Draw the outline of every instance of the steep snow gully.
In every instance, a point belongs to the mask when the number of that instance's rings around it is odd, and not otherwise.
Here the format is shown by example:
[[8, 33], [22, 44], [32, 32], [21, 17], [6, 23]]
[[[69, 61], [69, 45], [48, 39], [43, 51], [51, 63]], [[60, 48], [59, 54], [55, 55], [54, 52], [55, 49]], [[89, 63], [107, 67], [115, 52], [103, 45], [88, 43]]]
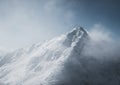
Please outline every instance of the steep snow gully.
[[[37, 44], [33, 45], [29, 48], [25, 49], [26, 48], [19, 49], [13, 52], [8, 53], [5, 55], [0, 57], [0, 85], [120, 85], [120, 70], [119, 55], [116, 54], [106, 55], [110, 53], [105, 53], [101, 52], [101, 49], [104, 49], [104, 46], [100, 44], [97, 46], [96, 42], [93, 42], [87, 31], [81, 27], [76, 27], [78, 28], [75, 28], [71, 31], [65, 34], [55, 38], [42, 44]], [[98, 55], [96, 54], [94, 50], [97, 50]], [[117, 57], [112, 57], [115, 56]]]

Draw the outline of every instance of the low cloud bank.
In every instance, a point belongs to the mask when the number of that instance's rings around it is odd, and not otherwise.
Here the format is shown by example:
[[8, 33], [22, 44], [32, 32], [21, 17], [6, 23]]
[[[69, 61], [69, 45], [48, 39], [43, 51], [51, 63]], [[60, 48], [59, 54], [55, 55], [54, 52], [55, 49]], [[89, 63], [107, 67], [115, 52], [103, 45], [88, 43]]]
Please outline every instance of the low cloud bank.
[[98, 56], [102, 58], [101, 56], [108, 57], [108, 58], [112, 57], [116, 57], [117, 56], [115, 55], [120, 56], [119, 49], [120, 51], [120, 46], [119, 41], [120, 43], [119, 39], [114, 39], [113, 36], [112, 32], [109, 31], [101, 25], [96, 25], [89, 31], [90, 37], [91, 38], [89, 43], [86, 45], [85, 50], [85, 54], [89, 54], [87, 55], [91, 56], [89, 55], [94, 56]]

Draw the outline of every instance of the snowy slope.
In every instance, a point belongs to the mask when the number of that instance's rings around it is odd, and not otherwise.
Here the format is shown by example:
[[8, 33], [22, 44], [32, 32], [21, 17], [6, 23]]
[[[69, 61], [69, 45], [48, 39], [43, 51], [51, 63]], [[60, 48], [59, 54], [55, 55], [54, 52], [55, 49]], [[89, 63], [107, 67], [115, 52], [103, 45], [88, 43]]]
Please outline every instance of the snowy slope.
[[35, 45], [31, 46], [28, 50], [23, 49], [19, 49], [14, 52], [10, 53], [3, 57], [0, 61], [0, 84], [5, 85], [38, 85], [42, 84], [47, 85], [55, 83], [57, 80], [56, 81], [56, 76], [62, 71], [64, 64], [67, 60], [72, 51], [76, 45], [81, 43], [82, 46], [79, 46], [81, 50], [83, 48], [82, 41], [85, 41], [82, 39], [87, 37], [87, 33], [81, 28], [79, 27], [74, 29], [73, 30], [65, 35], [63, 35], [59, 37], [53, 39], [44, 43], [45, 44], [39, 45]]
[[107, 52], [102, 55], [101, 50], [102, 46], [100, 44], [98, 45], [94, 43], [94, 45], [90, 37], [86, 31], [82, 28], [78, 27], [65, 34], [55, 38], [42, 44], [37, 44], [33, 45], [27, 49], [19, 49], [6, 55], [1, 57], [0, 62], [0, 85], [120, 85], [119, 62], [116, 60], [119, 60], [119, 57], [114, 58], [108, 58], [107, 54], [109, 54]]

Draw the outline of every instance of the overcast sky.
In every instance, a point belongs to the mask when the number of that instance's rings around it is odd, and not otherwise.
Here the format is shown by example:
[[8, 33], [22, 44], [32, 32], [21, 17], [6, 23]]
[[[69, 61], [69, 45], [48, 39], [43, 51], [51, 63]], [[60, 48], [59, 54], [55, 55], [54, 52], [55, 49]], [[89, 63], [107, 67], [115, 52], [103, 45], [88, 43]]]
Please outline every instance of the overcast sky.
[[70, 30], [74, 27], [77, 26], [81, 26], [89, 30], [91, 28], [95, 25], [97, 24], [101, 25], [114, 34], [116, 35], [114, 36], [119, 36], [120, 32], [120, 6], [120, 1], [118, 0], [0, 0], [0, 49], [9, 50], [17, 49], [18, 48], [31, 45], [35, 43], [42, 42], [45, 40], [49, 40], [50, 39], [66, 32]]

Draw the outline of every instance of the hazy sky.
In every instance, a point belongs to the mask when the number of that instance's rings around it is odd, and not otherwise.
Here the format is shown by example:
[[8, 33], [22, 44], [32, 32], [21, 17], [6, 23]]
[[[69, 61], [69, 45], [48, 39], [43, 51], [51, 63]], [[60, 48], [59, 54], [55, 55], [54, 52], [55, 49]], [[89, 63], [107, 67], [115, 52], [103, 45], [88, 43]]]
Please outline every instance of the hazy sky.
[[120, 1], [118, 0], [0, 0], [0, 49], [10, 50], [15, 49], [21, 47], [28, 46], [34, 43], [43, 42], [44, 40], [48, 40], [59, 35], [64, 33], [72, 29], [73, 27], [78, 26], [82, 26], [85, 28], [89, 29], [93, 27], [94, 25], [98, 24], [103, 26], [117, 36], [119, 36], [120, 32]]

